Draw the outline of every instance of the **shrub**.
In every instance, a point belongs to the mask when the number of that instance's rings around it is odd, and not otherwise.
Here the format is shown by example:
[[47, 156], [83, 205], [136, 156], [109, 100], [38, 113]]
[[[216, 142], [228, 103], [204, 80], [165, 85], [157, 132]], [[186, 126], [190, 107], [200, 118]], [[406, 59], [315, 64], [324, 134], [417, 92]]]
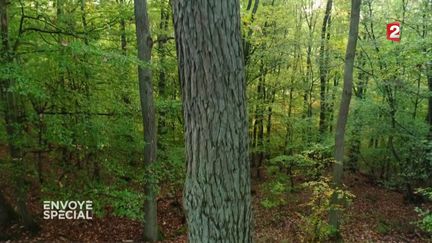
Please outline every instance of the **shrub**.
[[330, 178], [321, 177], [320, 180], [304, 183], [303, 186], [310, 189], [312, 193], [309, 200], [305, 205], [310, 208], [310, 214], [302, 217], [305, 223], [305, 228], [306, 240], [312, 242], [319, 242], [328, 240], [338, 233], [336, 229], [327, 223], [326, 219], [331, 206], [331, 199], [334, 194], [337, 193], [338, 197], [344, 201], [344, 205], [337, 210], [344, 210], [355, 196], [347, 190], [339, 189], [335, 189], [330, 186]]
[[[426, 209], [422, 209], [416, 206], [415, 210], [420, 218], [420, 220], [416, 222], [417, 226], [426, 232], [432, 235], [432, 213], [430, 210]], [[418, 188], [417, 193], [421, 194], [426, 197], [430, 200], [432, 200], [432, 188], [427, 188], [425, 189], [419, 189]]]

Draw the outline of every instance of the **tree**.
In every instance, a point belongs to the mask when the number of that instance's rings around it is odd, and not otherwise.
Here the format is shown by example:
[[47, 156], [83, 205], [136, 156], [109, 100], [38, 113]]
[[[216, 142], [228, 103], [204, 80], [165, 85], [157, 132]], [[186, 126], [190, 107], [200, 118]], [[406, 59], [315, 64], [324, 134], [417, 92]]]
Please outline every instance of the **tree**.
[[331, 22], [331, 13], [333, 0], [328, 0], [327, 3], [322, 25], [321, 32], [320, 55], [319, 62], [320, 70], [319, 68], [320, 74], [320, 106], [319, 125], [320, 139], [324, 136], [327, 126], [326, 122], [327, 122], [326, 118], [327, 108], [327, 94], [326, 90], [328, 81], [327, 79], [329, 71], [329, 61], [328, 44], [330, 37], [330, 32], [329, 30]]
[[[428, 102], [428, 106], [427, 121], [429, 125], [429, 129], [428, 138], [429, 142], [432, 142], [432, 95], [429, 95]], [[429, 60], [425, 65], [428, 88], [429, 92], [432, 92], [432, 60]], [[422, 38], [425, 39], [428, 32], [427, 29], [427, 25], [428, 23], [426, 17], [426, 13], [424, 13], [423, 16], [422, 21], [423, 19], [422, 28]], [[425, 11], [428, 11], [428, 9], [432, 9], [432, 2], [424, 0], [424, 7]], [[425, 53], [428, 53], [427, 48], [424, 48]]]
[[[157, 37], [158, 45], [156, 49], [159, 57], [159, 65], [160, 65], [158, 77], [158, 96], [163, 99], [168, 99], [167, 84], [167, 72], [166, 68], [167, 56], [169, 53], [169, 49], [167, 48], [168, 34], [168, 30], [170, 19], [170, 6], [169, 1], [160, 1], [160, 15], [159, 32]], [[163, 109], [158, 112], [158, 128], [159, 136], [161, 137], [167, 133], [166, 125], [166, 113]], [[158, 143], [162, 145], [160, 139]], [[163, 146], [159, 146], [161, 148], [163, 149]]]
[[187, 164], [187, 171], [184, 196], [188, 228], [188, 238], [190, 242], [252, 242], [251, 221], [250, 168], [248, 157], [248, 142], [243, 50], [241, 43], [239, 1], [225, 0], [217, 1], [203, 0], [181, 1], [173, 1], [174, 21], [179, 71], [183, 103]]
[[[15, 195], [17, 203], [17, 210], [20, 220], [27, 229], [33, 232], [37, 232], [39, 227], [28, 211], [26, 201], [26, 187], [24, 181], [25, 172], [24, 157], [20, 146], [22, 130], [20, 126], [23, 116], [18, 95], [10, 89], [15, 86], [15, 80], [7, 75], [4, 75], [7, 77], [0, 76], [0, 97], [4, 103], [5, 123], [10, 156], [16, 169], [14, 176], [15, 183]], [[7, 0], [0, 0], [0, 33], [1, 43], [0, 64], [5, 67], [13, 66], [14, 58], [14, 49], [16, 45], [11, 46], [9, 39], [9, 33], [8, 4]], [[0, 199], [2, 202], [0, 206], [0, 218], [4, 217], [7, 219], [11, 215], [3, 196], [1, 194]], [[0, 219], [0, 227], [3, 222]]]
[[[149, 65], [151, 58], [152, 41], [150, 33], [147, 9], [147, 4], [146, 0], [134, 0], [135, 14], [136, 30], [138, 53], [139, 60], [145, 62], [145, 66], [139, 65], [138, 70], [139, 88], [141, 109], [142, 113], [144, 132], [144, 139], [145, 143], [144, 152], [144, 161], [147, 171], [150, 172], [150, 167], [156, 160], [156, 152], [157, 146], [156, 135], [157, 133], [152, 83], [152, 74]], [[148, 241], [156, 241], [158, 236], [157, 223], [157, 204], [155, 194], [155, 184], [153, 179], [146, 179], [145, 186], [144, 219], [144, 239]]]
[[[361, 0], [352, 0], [351, 5], [351, 12], [348, 42], [345, 55], [344, 78], [343, 90], [335, 133], [335, 163], [333, 169], [333, 183], [335, 188], [341, 187], [342, 182], [343, 170], [345, 133], [349, 110], [352, 93], [353, 83], [354, 59], [355, 61], [356, 48], [358, 36], [358, 30], [360, 15], [360, 10]], [[340, 211], [336, 208], [339, 203], [338, 193], [334, 193], [332, 200], [332, 206], [329, 217], [331, 226], [338, 230], [340, 222]]]

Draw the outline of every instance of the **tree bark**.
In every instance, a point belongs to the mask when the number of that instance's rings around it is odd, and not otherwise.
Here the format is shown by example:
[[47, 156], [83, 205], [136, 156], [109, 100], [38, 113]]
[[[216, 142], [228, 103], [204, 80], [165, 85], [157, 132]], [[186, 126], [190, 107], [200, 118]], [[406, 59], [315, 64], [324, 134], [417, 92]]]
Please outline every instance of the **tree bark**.
[[[345, 58], [344, 77], [344, 81], [342, 97], [340, 105], [338, 118], [335, 133], [335, 163], [333, 169], [333, 185], [336, 189], [341, 186], [343, 174], [344, 150], [344, 144], [346, 125], [348, 117], [350, 103], [352, 94], [353, 82], [353, 73], [357, 42], [361, 0], [352, 0], [351, 5], [351, 11], [349, 35]], [[329, 220], [331, 225], [337, 230], [339, 230], [340, 222], [340, 211], [335, 207], [340, 206], [340, 201], [337, 193], [334, 193], [332, 197], [332, 206], [329, 213]]]
[[[149, 27], [149, 23], [146, 0], [134, 0], [137, 44], [138, 50], [138, 58], [145, 63], [146, 66], [138, 66], [138, 72], [140, 100], [143, 121], [145, 146], [144, 147], [144, 163], [147, 171], [150, 171], [150, 168], [156, 160], [156, 154], [157, 144], [156, 137], [157, 131], [155, 113], [155, 108], [153, 96], [152, 75], [150, 67], [151, 57], [152, 41]], [[144, 191], [146, 197], [144, 201], [144, 240], [149, 241], [156, 241], [158, 236], [157, 221], [157, 207], [155, 185], [156, 187], [155, 179], [147, 178], [145, 182]]]
[[173, 3], [176, 40], [183, 104], [187, 162], [187, 172], [184, 196], [188, 227], [188, 242], [252, 242], [251, 220], [250, 167], [248, 159], [248, 137], [246, 103], [246, 87], [244, 75], [244, 55], [241, 43], [240, 20], [240, 5], [238, 0], [221, 0], [217, 1], [203, 0], [175, 0]]

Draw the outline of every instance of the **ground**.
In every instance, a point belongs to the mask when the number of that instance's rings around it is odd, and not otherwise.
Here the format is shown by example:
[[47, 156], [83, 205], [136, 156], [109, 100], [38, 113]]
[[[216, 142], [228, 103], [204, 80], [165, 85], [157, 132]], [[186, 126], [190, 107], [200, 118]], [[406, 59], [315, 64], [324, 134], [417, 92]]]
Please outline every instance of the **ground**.
[[[345, 242], [430, 242], [425, 234], [420, 232], [413, 222], [418, 220], [414, 205], [404, 202], [403, 195], [399, 192], [389, 190], [370, 182], [367, 177], [360, 175], [349, 176], [345, 183], [356, 196], [347, 212], [346, 218], [342, 228], [342, 235]], [[30, 210], [37, 214], [42, 230], [36, 235], [31, 235], [15, 224], [5, 232], [14, 239], [26, 242], [53, 241], [84, 241], [88, 242], [101, 241], [107, 241], [126, 242], [139, 241], [142, 232], [140, 222], [110, 215], [92, 220], [43, 220], [40, 204], [36, 198], [30, 197]], [[261, 182], [254, 182], [254, 207], [255, 242], [303, 242], [307, 240], [302, 228], [301, 214], [305, 212], [304, 204], [308, 197], [304, 192], [297, 192], [291, 193], [287, 204], [279, 207], [268, 209], [261, 206], [262, 193], [260, 187]], [[185, 221], [181, 208], [181, 192], [178, 196], [162, 197], [158, 199], [159, 222], [164, 238], [161, 242], [187, 242]]]

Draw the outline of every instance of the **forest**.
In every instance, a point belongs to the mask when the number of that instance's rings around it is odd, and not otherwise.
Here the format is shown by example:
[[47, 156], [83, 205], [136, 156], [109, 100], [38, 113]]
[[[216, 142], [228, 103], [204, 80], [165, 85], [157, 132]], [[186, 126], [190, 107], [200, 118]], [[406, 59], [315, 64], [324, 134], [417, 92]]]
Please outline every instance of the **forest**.
[[432, 0], [0, 0], [0, 242], [366, 242], [431, 242], [432, 236]]

